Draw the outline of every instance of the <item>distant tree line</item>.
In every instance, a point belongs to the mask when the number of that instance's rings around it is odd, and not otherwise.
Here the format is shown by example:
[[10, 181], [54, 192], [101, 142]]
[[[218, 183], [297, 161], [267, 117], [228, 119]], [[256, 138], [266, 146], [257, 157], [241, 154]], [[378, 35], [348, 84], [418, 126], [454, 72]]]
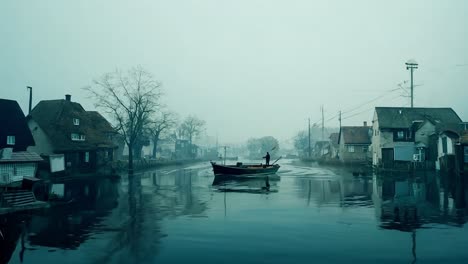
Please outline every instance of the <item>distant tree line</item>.
[[249, 157], [253, 159], [261, 159], [264, 155], [265, 157], [266, 152], [270, 152], [270, 155], [274, 155], [278, 152], [280, 148], [279, 143], [277, 139], [271, 136], [264, 136], [266, 137], [256, 138], [250, 138], [247, 142], [247, 149], [249, 153]]

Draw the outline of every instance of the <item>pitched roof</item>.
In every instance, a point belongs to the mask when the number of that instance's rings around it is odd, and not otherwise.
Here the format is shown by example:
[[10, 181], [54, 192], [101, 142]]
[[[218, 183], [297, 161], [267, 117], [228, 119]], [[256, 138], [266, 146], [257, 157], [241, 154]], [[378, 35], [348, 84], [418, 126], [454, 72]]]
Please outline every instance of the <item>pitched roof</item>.
[[[0, 99], [0, 127], [1, 125], [0, 134], [0, 149], [7, 147], [13, 147], [13, 151], [24, 151], [29, 146], [34, 146], [35, 144], [34, 140], [27, 124], [24, 114], [19, 105], [16, 101], [12, 100]], [[6, 145], [7, 141], [7, 136], [15, 136], [15, 145], [13, 146]]]
[[[39, 102], [33, 109], [28, 117], [37, 122], [51, 140], [55, 152], [83, 150], [91, 150], [99, 148], [114, 148], [115, 146], [107, 134], [115, 132], [114, 131], [108, 121], [97, 112], [93, 111], [85, 111], [83, 107], [78, 103], [62, 99], [60, 100], [47, 100]], [[85, 141], [71, 141], [71, 133], [81, 134], [85, 135]], [[73, 118], [79, 119], [79, 125], [73, 125]]]
[[375, 110], [379, 124], [380, 128], [408, 128], [412, 126], [414, 121], [428, 121], [436, 125], [442, 123], [459, 123], [463, 121], [460, 118], [452, 108], [420, 108], [398, 107], [376, 107]]
[[15, 152], [11, 153], [11, 158], [7, 159], [0, 159], [0, 163], [4, 163], [23, 162], [38, 162], [43, 160], [38, 154], [33, 152], [22, 151], [20, 152]]
[[370, 127], [365, 126], [342, 126], [340, 130], [340, 134], [338, 142], [341, 143], [341, 135], [343, 135], [343, 143], [346, 144], [371, 144]]

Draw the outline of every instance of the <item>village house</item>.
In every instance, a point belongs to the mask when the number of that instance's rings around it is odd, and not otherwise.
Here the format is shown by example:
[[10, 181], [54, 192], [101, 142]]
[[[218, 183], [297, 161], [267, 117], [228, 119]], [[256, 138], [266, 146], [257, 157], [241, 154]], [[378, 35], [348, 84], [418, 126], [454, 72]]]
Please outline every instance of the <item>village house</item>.
[[42, 158], [36, 153], [26, 151], [29, 146], [34, 146], [35, 142], [27, 125], [26, 119], [22, 110], [16, 101], [10, 100], [0, 99], [0, 122], [1, 126], [0, 133], [0, 185], [2, 186], [21, 185], [24, 178], [27, 177], [31, 178], [35, 177], [38, 165], [38, 162], [42, 161]]
[[114, 150], [117, 148], [112, 139], [115, 134], [114, 130], [108, 121], [96, 111], [87, 111], [78, 103], [71, 101], [71, 96], [67, 94], [65, 99], [40, 101], [34, 108], [28, 118], [28, 125], [36, 142], [36, 146], [30, 147], [29, 150], [34, 151], [43, 156], [48, 157], [55, 154], [63, 154], [65, 165], [67, 171], [86, 173], [98, 172], [99, 169], [105, 167], [113, 160]]
[[178, 159], [193, 159], [197, 157], [198, 150], [198, 146], [194, 144], [190, 144], [189, 140], [179, 139], [177, 139], [175, 143], [175, 158]]
[[366, 163], [370, 161], [369, 148], [371, 144], [371, 131], [369, 126], [367, 126], [367, 122], [364, 122], [363, 126], [342, 126], [339, 133], [338, 142], [339, 147], [338, 156], [340, 161], [346, 164], [362, 164]]
[[[462, 161], [464, 164], [468, 164], [468, 129], [467, 131], [468, 125], [467, 123], [462, 123], [458, 124], [453, 124], [442, 126], [437, 126], [436, 128], [438, 133], [437, 136], [437, 159], [435, 165], [437, 170], [446, 170], [455, 169], [455, 163], [458, 155], [462, 155], [464, 157], [458, 157], [458, 160]], [[462, 149], [457, 153], [456, 149], [458, 144]]]
[[437, 160], [437, 127], [449, 124], [458, 124], [462, 121], [452, 108], [419, 108], [397, 107], [376, 107], [374, 113], [372, 131], [372, 159], [374, 165], [386, 168], [396, 167], [413, 162], [424, 164], [424, 167], [434, 168]]

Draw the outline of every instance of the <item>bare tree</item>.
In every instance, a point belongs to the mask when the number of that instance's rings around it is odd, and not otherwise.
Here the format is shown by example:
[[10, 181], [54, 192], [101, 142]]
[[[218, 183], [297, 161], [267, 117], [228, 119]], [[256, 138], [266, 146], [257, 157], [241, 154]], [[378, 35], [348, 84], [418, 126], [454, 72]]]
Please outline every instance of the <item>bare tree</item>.
[[128, 171], [129, 177], [133, 176], [133, 151], [137, 142], [149, 120], [152, 113], [156, 111], [159, 105], [159, 99], [161, 95], [161, 84], [154, 79], [153, 75], [148, 72], [139, 66], [131, 69], [126, 72], [118, 70], [105, 74], [94, 82], [94, 86], [85, 88], [92, 96], [96, 100], [95, 105], [100, 108], [110, 116], [115, 122], [117, 131], [122, 135], [129, 150]]
[[167, 110], [163, 110], [153, 116], [149, 128], [148, 128], [151, 139], [153, 142], [153, 158], [156, 158], [157, 147], [159, 141], [165, 133], [168, 133], [170, 129], [174, 127], [177, 123], [177, 115], [173, 112]]
[[186, 117], [182, 124], [181, 123], [180, 129], [183, 135], [188, 139], [190, 144], [192, 144], [192, 141], [194, 137], [198, 135], [202, 132], [205, 125], [205, 121], [198, 118], [199, 117], [193, 116], [190, 116]]

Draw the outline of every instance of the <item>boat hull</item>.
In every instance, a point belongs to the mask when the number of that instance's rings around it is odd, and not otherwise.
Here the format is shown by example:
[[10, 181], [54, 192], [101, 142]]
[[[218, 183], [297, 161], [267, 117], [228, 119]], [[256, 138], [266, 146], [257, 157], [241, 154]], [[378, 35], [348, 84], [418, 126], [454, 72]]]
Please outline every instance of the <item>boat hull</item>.
[[254, 175], [261, 174], [273, 174], [277, 172], [280, 167], [279, 165], [272, 165], [268, 166], [264, 165], [220, 165], [213, 162], [211, 162], [213, 169], [214, 174], [217, 175], [247, 175], [256, 174]]

